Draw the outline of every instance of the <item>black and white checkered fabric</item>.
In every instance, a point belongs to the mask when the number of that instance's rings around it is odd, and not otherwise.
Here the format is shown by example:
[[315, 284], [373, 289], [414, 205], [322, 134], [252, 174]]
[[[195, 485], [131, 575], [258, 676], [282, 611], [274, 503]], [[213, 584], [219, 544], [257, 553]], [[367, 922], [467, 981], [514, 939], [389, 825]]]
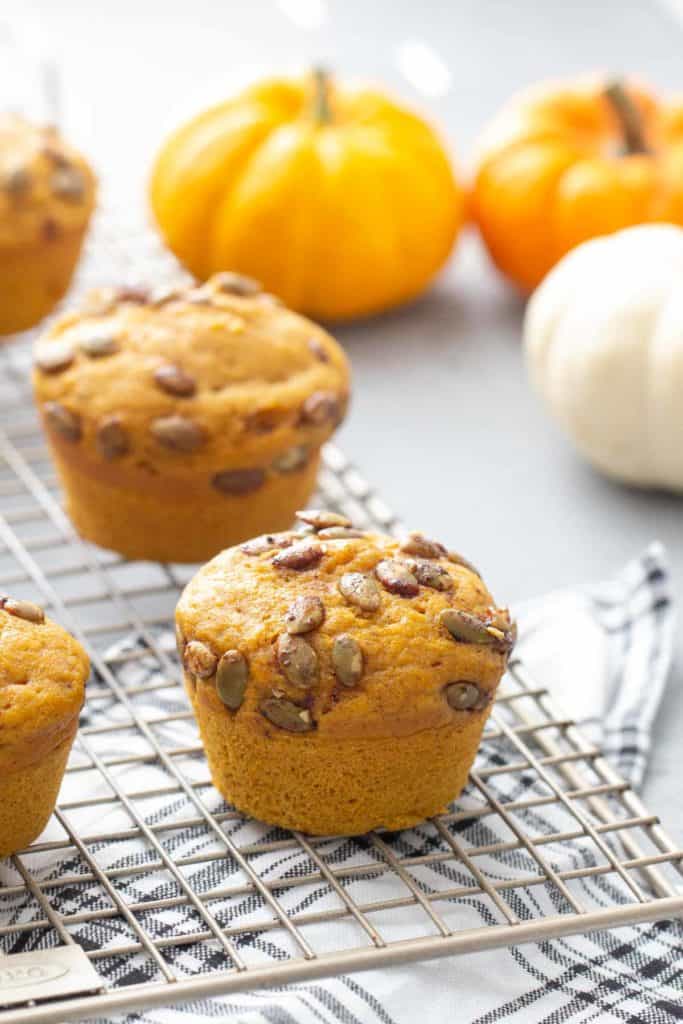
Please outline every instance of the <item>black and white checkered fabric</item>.
[[[666, 1024], [683, 1019], [683, 923], [664, 921], [456, 957], [132, 1013], [116, 1020], [149, 1024], [188, 1024], [205, 1019], [257, 1024], [413, 1024], [417, 1021], [527, 1024], [595, 1021], [628, 1024]], [[651, 725], [664, 689], [671, 656], [673, 613], [668, 576], [661, 549], [655, 545], [611, 582], [579, 592], [557, 594], [519, 609], [521, 655], [551, 689], [555, 686], [569, 713], [585, 718], [594, 742], [603, 742], [622, 774], [639, 784], [647, 761]], [[149, 911], [144, 927], [160, 941], [198, 930], [196, 911], [177, 896], [176, 882], [162, 873], [121, 875], [119, 889], [128, 903], [167, 899], [169, 906]], [[286, 881], [311, 872], [302, 847], [286, 845], [258, 857], [261, 877], [283, 882], [274, 892], [289, 915], [329, 908], [335, 896], [323, 883], [288, 888]], [[450, 828], [467, 847], [491, 846], [493, 852], [477, 859], [480, 869], [490, 879], [518, 878], [539, 873], [532, 856], [520, 845], [503, 857], [498, 849], [511, 835], [500, 833], [498, 818], [461, 816]], [[224, 857], [209, 859], [215, 842], [199, 822], [197, 827], [169, 832], [167, 850], [176, 858], [190, 858], [185, 872], [197, 893], [215, 891], [240, 879]], [[252, 893], [211, 902], [218, 921], [255, 924], [239, 941], [240, 952], [252, 965], [292, 956], [283, 941], [257, 926], [265, 911]], [[531, 885], [505, 890], [505, 898], [521, 921], [571, 912], [564, 895], [552, 886]], [[597, 871], [577, 878], [571, 892], [585, 905], [596, 909], [633, 899], [619, 874]], [[543, 856], [555, 872], [603, 864], [605, 859], [586, 835], [570, 841], [544, 841]], [[439, 903], [439, 911], [453, 928], [476, 928], [499, 921], [494, 904], [482, 893]], [[452, 856], [413, 868], [414, 879], [426, 891], [468, 885], [469, 871]], [[490, 787], [504, 804], [548, 792], [534, 772], [501, 772], [488, 775]], [[385, 912], [376, 923], [387, 941], [428, 933], [425, 910], [408, 901], [401, 911]], [[205, 944], [166, 945], [165, 954], [181, 977], [213, 970], [222, 958]], [[133, 958], [98, 959], [98, 971], [113, 985], [154, 979], [156, 967], [143, 953]], [[572, 826], [560, 805], [541, 800], [522, 813], [526, 835], [552, 836]], [[434, 850], [439, 837], [432, 823], [382, 838], [396, 857], [419, 857]], [[109, 873], [149, 859], [151, 852], [133, 838], [93, 846], [99, 862]], [[87, 950], [121, 943], [122, 921], [107, 915], [74, 928], [74, 935]], [[368, 840], [328, 839], [320, 850], [330, 867], [339, 868], [366, 862], [373, 852]], [[283, 831], [240, 818], [226, 821], [223, 827], [239, 846], [287, 837]], [[394, 897], [403, 883], [386, 873], [358, 879], [352, 894], [357, 902]], [[99, 908], [97, 887], [60, 888], [53, 904], [68, 913]], [[316, 948], [339, 949], [355, 944], [347, 930], [355, 923], [341, 917], [314, 930]], [[159, 796], [147, 810], [149, 822], [165, 822], [188, 814], [186, 798], [176, 793]], [[483, 746], [477, 768], [495, 768], [519, 758], [502, 737]], [[126, 683], [149, 683], [157, 669], [153, 660], [128, 664]], [[194, 726], [182, 719], [165, 725], [178, 745], [196, 743]], [[46, 876], [79, 871], [79, 864], [55, 863], [46, 852], [41, 869]], [[108, 819], [105, 804], [100, 816], [79, 826], [103, 834], [122, 823]], [[155, 694], [155, 708], [168, 712], [184, 709], [177, 689], [165, 704], [162, 689]], [[34, 932], [5, 952], [20, 952], [40, 942]], [[477, 806], [477, 794], [466, 791], [457, 802], [461, 810]], [[209, 789], [205, 798], [211, 810], [225, 809], [217, 793]], [[129, 770], [137, 775], [156, 769], [137, 764]], [[17, 896], [16, 920], [27, 911]], [[197, 758], [197, 774], [205, 774], [205, 765]]]

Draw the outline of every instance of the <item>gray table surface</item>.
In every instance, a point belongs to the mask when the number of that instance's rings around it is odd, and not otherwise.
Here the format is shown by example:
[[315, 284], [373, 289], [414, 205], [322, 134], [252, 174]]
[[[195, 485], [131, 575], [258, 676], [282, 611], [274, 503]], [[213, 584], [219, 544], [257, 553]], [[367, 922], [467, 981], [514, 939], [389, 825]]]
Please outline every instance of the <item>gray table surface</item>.
[[[221, 94], [250, 70], [296, 66], [321, 58], [345, 73], [372, 75], [431, 112], [466, 163], [476, 131], [513, 89], [540, 78], [596, 69], [636, 71], [664, 88], [683, 88], [682, 33], [673, 2], [526, 0], [465, 0], [461, 2], [390, 0], [319, 3], [327, 15], [320, 25], [296, 26], [290, 12], [317, 5], [270, 0], [223, 4], [209, 2], [141, 4], [128, 0], [105, 0], [94, 7], [80, 0], [5, 1], [4, 10], [55, 52], [62, 68], [65, 122], [73, 137], [94, 155], [104, 181], [117, 184], [118, 196], [141, 195], [142, 173], [164, 131], [194, 104]], [[667, 546], [679, 595], [683, 579], [682, 498], [626, 490], [599, 477], [578, 459], [529, 390], [520, 351], [521, 300], [496, 276], [473, 235], [468, 236], [430, 294], [405, 310], [337, 331], [353, 362], [355, 389], [352, 413], [339, 441], [405, 521], [449, 542], [480, 564], [498, 600], [512, 602], [556, 587], [607, 577], [657, 536]], [[683, 730], [683, 690], [680, 666], [674, 670], [657, 724], [644, 797], [679, 841], [683, 839], [680, 755]], [[406, 42], [428, 43], [443, 60], [451, 83], [436, 96], [422, 97], [405, 78], [398, 55]]]

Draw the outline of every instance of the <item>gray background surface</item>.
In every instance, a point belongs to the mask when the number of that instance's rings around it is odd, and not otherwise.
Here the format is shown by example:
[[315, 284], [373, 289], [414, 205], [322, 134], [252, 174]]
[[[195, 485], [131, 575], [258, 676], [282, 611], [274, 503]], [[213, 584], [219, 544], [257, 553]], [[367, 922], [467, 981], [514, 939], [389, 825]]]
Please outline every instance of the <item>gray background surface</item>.
[[[254, 71], [294, 67], [322, 59], [344, 73], [375, 77], [432, 113], [465, 166], [477, 131], [510, 92], [536, 79], [595, 69], [637, 71], [658, 86], [683, 89], [682, 30], [673, 3], [657, 5], [654, 0], [593, 2], [474, 0], [468, 2], [325, 0], [253, 0], [249, 3], [148, 3], [72, 0], [29, 3], [6, 0], [2, 8], [33, 41], [56, 55], [62, 70], [64, 119], [71, 136], [94, 156], [109, 198], [133, 207], [141, 201], [144, 172], [163, 133], [185, 113], [230, 88]], [[601, 479], [579, 460], [529, 390], [520, 351], [521, 300], [498, 279], [472, 235], [465, 238], [430, 295], [403, 311], [337, 331], [354, 364], [355, 388], [352, 416], [341, 432], [340, 443], [404, 520], [466, 552], [483, 570], [499, 601], [514, 601], [548, 590], [609, 575], [657, 536], [667, 546], [679, 595], [683, 579], [682, 500], [674, 496], [632, 492]], [[645, 797], [679, 841], [683, 838], [680, 759], [683, 728], [683, 688], [680, 667], [673, 674], [658, 721]], [[402, 53], [415, 42], [430, 46], [441, 61], [436, 85], [407, 81]]]

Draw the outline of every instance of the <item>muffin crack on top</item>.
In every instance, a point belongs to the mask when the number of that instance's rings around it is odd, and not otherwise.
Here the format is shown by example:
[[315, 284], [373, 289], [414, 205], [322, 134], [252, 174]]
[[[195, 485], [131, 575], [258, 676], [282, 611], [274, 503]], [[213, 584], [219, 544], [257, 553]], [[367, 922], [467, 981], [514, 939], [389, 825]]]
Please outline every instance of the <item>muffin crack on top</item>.
[[[358, 529], [339, 513], [308, 509], [300, 512], [301, 529], [259, 536], [221, 553], [199, 571], [181, 596], [176, 615], [178, 642], [187, 691], [197, 716], [215, 784], [237, 806], [265, 820], [314, 832], [352, 831], [418, 819], [438, 810], [460, 790], [516, 636], [508, 610], [497, 607], [477, 572], [457, 554], [415, 532], [399, 540]], [[412, 751], [450, 763], [432, 791], [407, 780]], [[394, 743], [405, 748], [405, 764], [391, 757], [376, 778], [372, 769], [373, 752]], [[376, 796], [363, 799], [365, 811], [350, 812], [346, 796], [363, 788], [362, 776]], [[273, 789], [264, 796], [251, 768], [265, 764]], [[305, 781], [293, 766], [297, 760], [318, 775]], [[380, 795], [391, 786], [404, 788], [387, 804]], [[320, 789], [329, 790], [324, 807], [319, 804]], [[282, 807], [273, 793], [282, 793]]]
[[250, 278], [223, 272], [202, 284], [153, 292], [139, 288], [101, 289], [88, 296], [80, 308], [61, 317], [35, 345], [34, 392], [76, 527], [87, 538], [131, 557], [176, 561], [202, 561], [222, 548], [268, 529], [288, 526], [297, 507], [308, 499], [315, 483], [320, 448], [344, 418], [349, 398], [349, 365], [340, 347], [322, 328], [285, 308]]

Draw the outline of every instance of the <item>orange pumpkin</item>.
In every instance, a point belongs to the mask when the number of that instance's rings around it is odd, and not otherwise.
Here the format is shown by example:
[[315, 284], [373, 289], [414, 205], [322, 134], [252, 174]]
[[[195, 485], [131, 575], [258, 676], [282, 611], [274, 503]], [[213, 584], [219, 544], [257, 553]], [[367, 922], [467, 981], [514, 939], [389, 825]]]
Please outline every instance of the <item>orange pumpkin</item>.
[[533, 290], [552, 266], [568, 251], [585, 240], [643, 222], [669, 221], [683, 225], [683, 104], [665, 103], [639, 84], [592, 80], [554, 87], [541, 86], [513, 99], [499, 114], [480, 141], [477, 168], [471, 196], [471, 210], [491, 255], [500, 270], [525, 291]]
[[378, 312], [418, 296], [447, 258], [463, 220], [464, 196], [436, 134], [426, 123], [379, 92], [335, 86], [324, 72], [316, 72], [302, 80], [268, 80], [205, 112], [178, 129], [165, 143], [154, 166], [150, 186], [151, 204], [162, 233], [173, 252], [200, 279], [226, 268], [254, 276], [292, 308], [322, 319], [344, 319]]

